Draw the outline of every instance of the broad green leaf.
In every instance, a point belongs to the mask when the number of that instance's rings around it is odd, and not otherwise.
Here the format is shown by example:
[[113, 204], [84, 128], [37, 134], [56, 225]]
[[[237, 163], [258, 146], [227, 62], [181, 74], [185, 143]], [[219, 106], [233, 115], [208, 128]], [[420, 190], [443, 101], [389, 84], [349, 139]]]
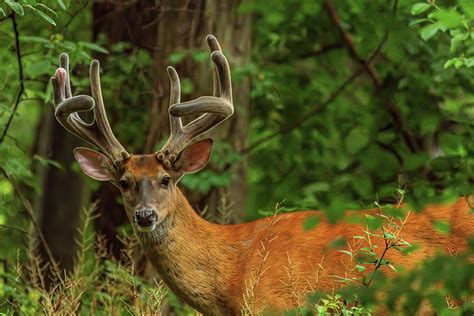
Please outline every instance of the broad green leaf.
[[24, 14], [24, 10], [21, 4], [18, 3], [14, 1], [10, 0], [5, 0], [5, 3], [16, 13], [21, 16], [25, 15]]
[[445, 235], [449, 235], [451, 230], [451, 226], [448, 222], [444, 221], [437, 221], [433, 222], [433, 228], [439, 233]]
[[320, 217], [316, 215], [311, 215], [306, 218], [305, 219], [303, 225], [305, 231], [311, 230], [312, 229], [318, 225], [320, 221]]
[[375, 230], [379, 229], [383, 224], [383, 220], [381, 217], [377, 216], [373, 216], [366, 214], [365, 222], [370, 230], [374, 231]]
[[465, 59], [465, 65], [469, 68], [474, 67], [474, 57], [469, 57]]
[[420, 29], [420, 35], [424, 41], [427, 41], [435, 35], [440, 29], [440, 25], [436, 23], [428, 25]]
[[366, 128], [362, 127], [357, 127], [352, 130], [346, 138], [345, 141], [346, 147], [347, 149], [350, 154], [354, 154], [358, 152], [362, 149], [368, 144], [369, 140], [369, 132]]
[[0, 7], [0, 12], [4, 15], [2, 16], [6, 17], [6, 13], [3, 8]]
[[178, 63], [184, 59], [187, 55], [187, 50], [183, 50], [179, 51], [169, 55], [168, 60], [169, 61], [174, 64]]
[[444, 64], [443, 67], [446, 69], [454, 65], [454, 64], [457, 59], [458, 58], [450, 58], [452, 59], [448, 59]]
[[459, 0], [460, 4], [464, 12], [465, 12], [472, 18], [474, 18], [474, 1], [470, 0]]
[[430, 9], [431, 5], [432, 4], [426, 3], [417, 3], [413, 5], [411, 9], [411, 14], [414, 15], [418, 15]]
[[185, 94], [189, 94], [193, 92], [194, 90], [194, 85], [192, 81], [188, 78], [183, 78], [181, 81], [181, 85], [182, 93]]
[[463, 20], [461, 15], [456, 11], [452, 10], [442, 10], [435, 12], [432, 14], [430, 14], [430, 17], [435, 19], [438, 20], [437, 24], [439, 24], [445, 27], [446, 28], [451, 29], [456, 28], [462, 25]]
[[206, 51], [199, 51], [193, 52], [192, 57], [196, 62], [201, 62], [209, 58], [209, 54], [206, 49]]

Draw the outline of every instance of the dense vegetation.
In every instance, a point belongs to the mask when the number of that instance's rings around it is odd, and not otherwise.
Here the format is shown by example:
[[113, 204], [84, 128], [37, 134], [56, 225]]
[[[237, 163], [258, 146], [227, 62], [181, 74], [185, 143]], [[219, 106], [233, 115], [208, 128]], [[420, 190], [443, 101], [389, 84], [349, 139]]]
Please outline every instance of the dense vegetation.
[[[200, 173], [188, 176], [182, 182], [187, 192], [198, 192], [201, 206], [207, 203], [211, 191], [224, 192], [243, 174], [246, 187], [245, 219], [256, 219], [283, 200], [283, 210], [320, 209], [335, 223], [346, 209], [364, 209], [402, 200], [417, 211], [427, 204], [451, 201], [459, 196], [473, 194], [474, 172], [474, 2], [469, 0], [416, 2], [405, 0], [379, 1], [327, 1], [297, 0], [261, 1], [247, 0], [235, 5], [235, 16], [252, 15], [250, 59], [238, 64], [239, 55], [228, 54], [236, 86], [234, 96], [247, 93], [248, 113], [236, 106], [236, 114], [249, 120], [242, 147], [223, 140], [217, 142], [211, 166]], [[35, 240], [44, 241], [36, 215], [39, 197], [49, 189], [40, 180], [47, 169], [62, 173], [69, 169], [85, 184], [78, 197], [78, 208], [93, 209], [93, 192], [98, 192], [98, 184], [80, 176], [77, 164], [54, 159], [54, 152], [65, 148], [42, 146], [46, 139], [56, 135], [44, 131], [52, 114], [52, 98], [49, 80], [57, 66], [59, 53], [68, 51], [73, 66], [73, 84], [76, 91], [88, 93], [87, 67], [94, 56], [103, 60], [102, 88], [114, 131], [127, 149], [141, 151], [147, 139], [147, 124], [154, 95], [166, 100], [168, 87], [155, 87], [150, 77], [165, 76], [165, 68], [156, 70], [156, 54], [148, 47], [128, 41], [112, 41], [110, 33], [98, 32], [94, 24], [100, 17], [90, 1], [0, 0], [0, 277], [0, 312], [27, 314], [64, 312], [143, 313], [160, 308], [165, 289], [136, 275], [139, 269], [134, 266], [133, 242], [127, 223], [115, 228], [123, 247], [119, 255], [112, 256], [101, 236], [90, 222], [94, 217], [86, 210], [85, 222], [90, 225], [78, 224], [78, 256], [70, 275], [63, 274], [50, 257], [39, 259], [32, 249]], [[395, 309], [395, 299], [403, 295], [405, 312], [412, 314], [426, 297], [440, 313], [463, 313], [445, 301], [447, 292], [455, 299], [472, 296], [473, 270], [471, 257], [474, 245], [471, 241], [470, 252], [456, 258], [439, 255], [409, 274], [404, 275], [387, 292], [386, 305]], [[328, 309], [346, 313], [369, 313], [379, 298], [375, 294], [380, 288], [385, 289], [390, 281], [382, 279], [361, 290], [349, 289], [340, 296], [315, 296], [312, 307], [321, 313]], [[182, 47], [167, 56], [166, 64], [208, 65], [207, 51], [193, 47]], [[190, 77], [183, 78], [183, 98], [206, 93]], [[218, 221], [227, 222], [226, 207], [233, 204], [223, 192]], [[193, 313], [171, 296], [168, 300], [173, 308], [184, 313]], [[434, 222], [436, 229], [448, 235], [451, 227], [445, 222]], [[54, 269], [52, 287], [43, 277], [45, 269]], [[157, 6], [154, 21], [170, 8]], [[166, 125], [167, 116], [159, 116], [154, 123]], [[250, 91], [239, 90], [245, 80], [250, 82]], [[308, 229], [317, 229], [317, 222], [307, 222]], [[341, 304], [343, 297], [356, 306]], [[224, 37], [224, 30], [217, 30], [214, 35]], [[242, 174], [234, 165], [249, 169]], [[463, 309], [473, 312], [472, 302]], [[69, 148], [64, 155], [71, 156]]]

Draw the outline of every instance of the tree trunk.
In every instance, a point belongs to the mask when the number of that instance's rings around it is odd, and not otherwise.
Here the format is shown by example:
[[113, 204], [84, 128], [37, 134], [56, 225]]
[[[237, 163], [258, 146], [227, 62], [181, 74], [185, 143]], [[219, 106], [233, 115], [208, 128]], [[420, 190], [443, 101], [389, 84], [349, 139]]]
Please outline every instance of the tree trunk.
[[[206, 34], [214, 34], [218, 39], [233, 69], [239, 68], [249, 62], [251, 45], [251, 16], [238, 14], [237, 10], [241, 1], [234, 0], [230, 1], [207, 0], [189, 1], [184, 0], [176, 1], [169, 0], [161, 2], [159, 7], [158, 32], [154, 58], [156, 75], [154, 79], [156, 91], [150, 110], [148, 129], [145, 145], [145, 152], [156, 150], [158, 141], [168, 137], [169, 129], [168, 113], [169, 101], [169, 84], [165, 67], [171, 63], [169, 59], [171, 54], [185, 50], [196, 51], [208, 51], [205, 40]], [[192, 205], [201, 210], [207, 207], [211, 212], [212, 217], [222, 222], [218, 209], [222, 208], [221, 201], [223, 196], [227, 196], [234, 205], [232, 212], [230, 221], [235, 222], [243, 218], [247, 185], [247, 162], [244, 158], [240, 163], [231, 167], [234, 175], [231, 186], [221, 189], [215, 188], [205, 195], [197, 192], [186, 192]], [[243, 78], [233, 83], [235, 115], [205, 137], [211, 136], [216, 142], [228, 142], [234, 150], [239, 151], [244, 147], [247, 136], [250, 83], [249, 78]], [[212, 93], [212, 69], [208, 63], [196, 62], [190, 54], [176, 65], [181, 80], [189, 79], [194, 86], [192, 94], [182, 94], [182, 100], [190, 100], [202, 95], [208, 95]]]
[[[121, 41], [128, 41], [137, 46], [153, 49], [154, 61], [153, 81], [155, 89], [148, 115], [149, 120], [145, 136], [144, 152], [149, 153], [157, 149], [159, 142], [168, 137], [169, 129], [168, 109], [169, 105], [169, 84], [165, 66], [170, 64], [169, 55], [187, 49], [207, 50], [205, 36], [210, 33], [216, 35], [229, 59], [232, 68], [237, 68], [248, 62], [250, 57], [251, 17], [247, 15], [239, 15], [237, 11], [240, 1], [229, 1], [225, 3], [214, 0], [200, 1], [164, 1], [155, 5], [151, 2], [141, 1], [126, 4], [118, 3], [95, 3], [93, 8], [95, 37], [100, 33], [106, 33], [109, 45]], [[213, 189], [205, 195], [195, 192], [187, 192], [192, 204], [199, 209], [218, 210], [223, 195], [236, 204], [232, 211], [232, 221], [239, 221], [243, 216], [246, 192], [246, 159], [231, 168], [235, 176], [230, 186], [219, 190]], [[234, 150], [239, 151], [244, 147], [247, 134], [250, 83], [248, 77], [234, 83], [234, 103], [236, 110], [233, 118], [212, 132], [212, 136], [217, 142], [221, 141], [228, 142]], [[115, 226], [122, 224], [125, 220], [123, 208], [116, 203], [117, 191], [105, 183], [93, 196], [93, 200], [99, 200], [98, 208], [101, 215], [96, 223], [99, 232], [107, 236], [110, 241], [109, 245], [115, 254], [119, 254], [120, 243], [115, 236]], [[202, 95], [212, 93], [212, 73], [208, 63], [196, 62], [189, 56], [176, 66], [181, 78], [187, 78], [195, 85], [192, 94], [183, 94], [183, 98], [190, 99]], [[215, 212], [213, 218], [219, 217]]]
[[[94, 36], [105, 32], [110, 45], [119, 41], [128, 41], [139, 47], [150, 49], [153, 55], [153, 81], [154, 91], [147, 116], [149, 120], [144, 134], [145, 138], [143, 152], [148, 153], [158, 150], [158, 144], [169, 136], [169, 120], [168, 116], [169, 98], [169, 85], [166, 68], [170, 63], [169, 58], [171, 54], [187, 49], [205, 50], [209, 54], [205, 41], [206, 34], [213, 33], [219, 40], [232, 68], [237, 68], [249, 62], [250, 56], [251, 20], [250, 16], [236, 14], [240, 1], [229, 1], [225, 4], [215, 0], [180, 1], [159, 2], [139, 1], [127, 4], [94, 3]], [[211, 136], [218, 142], [228, 142], [235, 151], [239, 151], [244, 147], [247, 134], [250, 83], [248, 77], [233, 83], [235, 115], [227, 122], [214, 131]], [[213, 189], [206, 195], [191, 192], [187, 192], [191, 202], [196, 208], [203, 209], [206, 205], [211, 211], [221, 207], [219, 203], [224, 195], [236, 203], [231, 216], [233, 217], [225, 222], [241, 220], [244, 213], [246, 190], [246, 161], [244, 160], [231, 168], [235, 176], [229, 188]], [[96, 229], [107, 237], [108, 243], [115, 255], [119, 256], [121, 244], [116, 236], [115, 227], [126, 221], [124, 208], [117, 203], [117, 191], [109, 185], [105, 184], [93, 196], [93, 200], [99, 200], [99, 207], [100, 216], [96, 222]], [[212, 93], [212, 70], [207, 63], [198, 63], [188, 56], [176, 66], [182, 80], [186, 78], [192, 81], [194, 85], [193, 93], [187, 95], [183, 93], [183, 99], [189, 99]], [[150, 277], [150, 270], [143, 258], [136, 258], [136, 265], [145, 277]], [[219, 212], [213, 212], [212, 217], [218, 221]]]
[[[41, 190], [35, 201], [34, 205], [36, 220], [50, 250], [59, 267], [68, 271], [72, 270], [77, 248], [75, 237], [80, 222], [84, 184], [79, 174], [71, 170], [71, 166], [74, 161], [72, 150], [79, 145], [79, 140], [65, 131], [63, 127], [55, 120], [53, 108], [49, 106], [44, 112], [39, 130], [37, 154], [42, 157], [59, 162], [64, 167], [63, 171], [51, 165], [37, 165], [36, 170], [39, 180]], [[44, 245], [39, 239], [32, 239], [31, 251], [41, 262], [45, 263], [50, 261]], [[50, 275], [47, 269], [45, 275], [46, 286], [50, 284]]]
[[[156, 18], [153, 1], [133, 1], [131, 2], [95, 2], [93, 5], [93, 38], [96, 39], [101, 33], [106, 35], [107, 41], [106, 46], [110, 46], [118, 42], [129, 42], [136, 46], [151, 50], [154, 47], [156, 38], [156, 29], [153, 22]], [[97, 191], [92, 194], [92, 201], [97, 201], [97, 213], [99, 215], [95, 221], [95, 227], [97, 232], [105, 237], [106, 246], [116, 259], [120, 259], [121, 254], [121, 250], [123, 246], [117, 235], [116, 227], [125, 223], [127, 219], [123, 206], [118, 203], [119, 196], [119, 192], [114, 186], [109, 183], [102, 183]], [[111, 119], [112, 130], [114, 123], [113, 117], [117, 117], [114, 113], [114, 108], [108, 108], [108, 114]], [[101, 55], [100, 58], [103, 63], [108, 55]], [[124, 63], [127, 57], [123, 55]]]

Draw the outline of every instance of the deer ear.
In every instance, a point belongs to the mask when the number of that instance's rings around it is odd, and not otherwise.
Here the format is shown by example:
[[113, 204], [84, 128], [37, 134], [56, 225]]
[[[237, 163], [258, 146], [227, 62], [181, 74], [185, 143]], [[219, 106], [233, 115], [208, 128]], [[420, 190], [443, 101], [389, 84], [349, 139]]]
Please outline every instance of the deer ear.
[[115, 179], [115, 168], [111, 160], [105, 155], [99, 152], [87, 148], [79, 147], [74, 149], [73, 153], [75, 158], [78, 162], [83, 172], [90, 177], [96, 180], [103, 181], [107, 181]]
[[186, 147], [179, 155], [177, 159], [173, 165], [173, 169], [178, 172], [183, 174], [186, 173], [192, 173], [196, 172], [200, 170], [208, 163], [213, 143], [212, 139], [206, 139], [197, 142]]

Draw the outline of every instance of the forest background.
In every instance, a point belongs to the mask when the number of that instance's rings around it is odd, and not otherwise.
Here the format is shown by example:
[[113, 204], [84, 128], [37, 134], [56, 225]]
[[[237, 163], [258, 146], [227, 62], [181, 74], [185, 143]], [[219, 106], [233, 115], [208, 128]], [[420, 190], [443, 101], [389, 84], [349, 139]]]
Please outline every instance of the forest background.
[[[211, 33], [218, 37], [232, 70], [235, 115], [211, 133], [216, 142], [209, 167], [198, 173], [184, 177], [181, 185], [194, 208], [209, 220], [221, 223], [245, 222], [262, 216], [282, 202], [282, 211], [322, 209], [333, 223], [348, 209], [362, 209], [403, 200], [416, 210], [429, 203], [443, 203], [473, 193], [474, 173], [474, 30], [474, 2], [469, 0], [415, 1], [401, 0], [379, 1], [249, 0], [141, 1], [70, 1], [0, 0], [0, 263], [0, 311], [20, 311], [33, 314], [38, 310], [116, 308], [115, 301], [131, 309], [129, 282], [138, 293], [158, 299], [139, 308], [157, 308], [165, 290], [150, 284], [146, 260], [128, 249], [130, 229], [117, 191], [111, 184], [94, 182], [81, 174], [71, 149], [86, 145], [66, 132], [54, 119], [50, 79], [58, 65], [59, 53], [68, 52], [71, 61], [73, 92], [89, 94], [88, 66], [94, 57], [101, 61], [103, 95], [114, 133], [131, 153], [148, 153], [159, 148], [168, 136], [168, 107], [169, 85], [165, 66], [174, 65], [181, 76], [183, 101], [211, 93], [211, 65], [204, 37]], [[438, 263], [424, 266], [424, 271], [452, 284], [425, 294], [399, 283], [399, 291], [411, 291], [408, 308], [416, 309], [422, 298], [431, 295], [434, 302], [443, 301], [443, 290], [463, 294], [470, 291], [464, 280], [472, 278], [472, 266], [442, 257]], [[75, 283], [93, 270], [111, 283], [99, 286], [91, 280], [81, 288]], [[82, 276], [67, 282], [50, 271], [52, 267]], [[449, 234], [450, 226], [442, 221], [432, 223], [439, 232]], [[170, 295], [171, 308], [190, 312]], [[449, 274], [455, 264], [459, 277]], [[317, 223], [308, 222], [307, 227], [317, 229]], [[125, 288], [111, 290], [117, 282]], [[87, 292], [93, 287], [99, 294]], [[131, 263], [132, 270], [122, 270]]]

